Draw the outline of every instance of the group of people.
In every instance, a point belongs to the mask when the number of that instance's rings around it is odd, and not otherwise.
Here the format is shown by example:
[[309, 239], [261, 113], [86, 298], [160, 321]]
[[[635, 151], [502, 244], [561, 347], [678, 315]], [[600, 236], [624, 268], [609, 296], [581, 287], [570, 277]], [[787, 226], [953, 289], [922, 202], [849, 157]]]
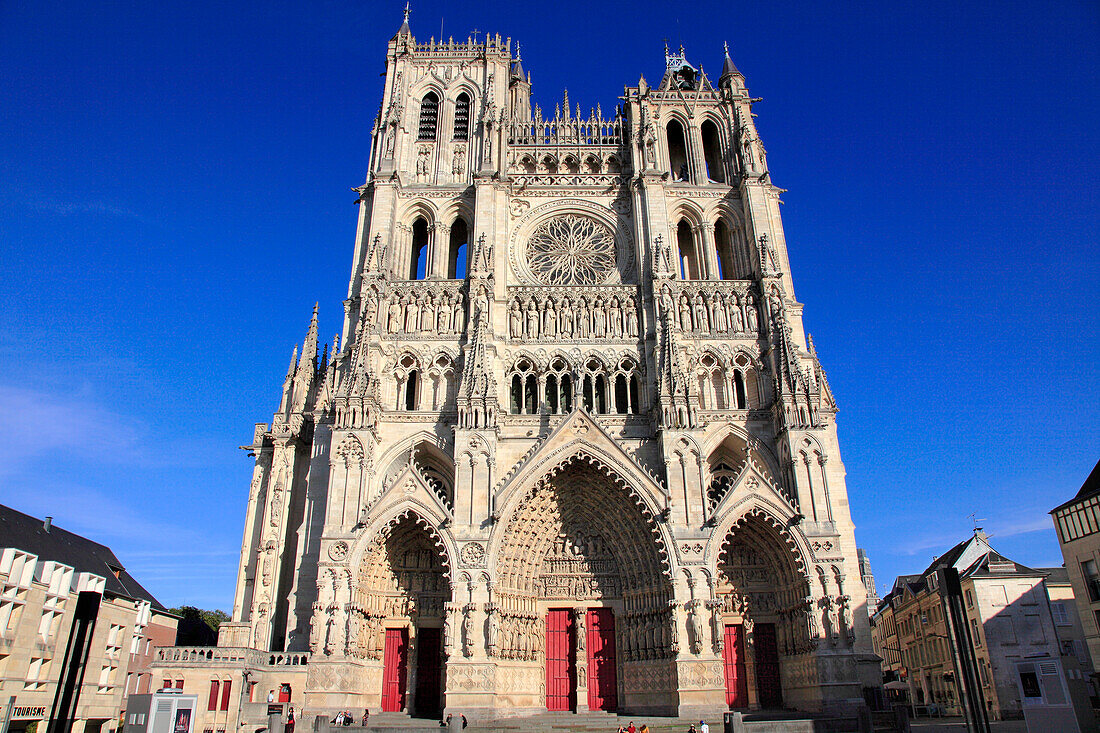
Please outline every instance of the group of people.
[[[617, 733], [649, 733], [650, 730], [646, 724], [642, 724], [640, 728], [636, 728], [632, 720], [628, 725], [619, 727]], [[710, 733], [709, 725], [704, 720], [700, 720], [697, 728], [694, 723], [690, 724], [689, 728], [687, 733]]]
[[[354, 722], [354, 716], [349, 712], [351, 711], [340, 711], [331, 722], [337, 726], [351, 726]], [[361, 725], [366, 728], [369, 718], [369, 710], [365, 708], [362, 718]]]

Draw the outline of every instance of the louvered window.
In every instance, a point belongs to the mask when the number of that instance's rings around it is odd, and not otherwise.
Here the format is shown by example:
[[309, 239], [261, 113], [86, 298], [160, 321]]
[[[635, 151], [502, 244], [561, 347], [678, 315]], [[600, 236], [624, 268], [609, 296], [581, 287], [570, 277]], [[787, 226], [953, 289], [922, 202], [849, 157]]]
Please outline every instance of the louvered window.
[[456, 100], [454, 127], [454, 139], [457, 141], [465, 141], [469, 139], [469, 126], [470, 100], [467, 94], [461, 93]]
[[434, 92], [430, 92], [423, 97], [421, 105], [418, 132], [418, 140], [425, 141], [433, 141], [436, 139], [439, 108], [439, 100], [437, 96]]

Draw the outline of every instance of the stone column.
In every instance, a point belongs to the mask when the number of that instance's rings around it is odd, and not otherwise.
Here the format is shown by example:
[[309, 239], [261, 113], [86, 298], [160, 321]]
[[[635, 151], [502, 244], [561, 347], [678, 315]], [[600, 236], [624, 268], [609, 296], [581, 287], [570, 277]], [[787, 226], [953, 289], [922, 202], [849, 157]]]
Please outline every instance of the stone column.
[[572, 610], [575, 640], [576, 699], [576, 713], [589, 712], [588, 699], [588, 658], [585, 619], [586, 609], [578, 607]]

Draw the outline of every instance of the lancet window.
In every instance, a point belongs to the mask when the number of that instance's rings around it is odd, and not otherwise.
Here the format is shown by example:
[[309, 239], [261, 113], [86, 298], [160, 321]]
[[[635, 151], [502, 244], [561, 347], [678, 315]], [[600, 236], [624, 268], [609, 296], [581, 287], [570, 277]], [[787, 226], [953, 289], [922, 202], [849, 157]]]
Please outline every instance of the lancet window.
[[451, 227], [449, 239], [448, 279], [462, 279], [466, 277], [468, 266], [467, 262], [468, 248], [468, 227], [465, 219], [457, 218]]
[[469, 137], [470, 97], [464, 92], [458, 95], [455, 105], [454, 130], [453, 139], [456, 141], [467, 141]]
[[396, 403], [396, 409], [410, 411], [419, 410], [420, 382], [420, 372], [417, 361], [413, 356], [406, 354], [399, 362], [395, 373], [397, 398]]
[[681, 220], [677, 226], [677, 241], [681, 280], [693, 280], [702, 279], [699, 254], [697, 248], [691, 225], [685, 220]]
[[671, 177], [673, 181], [684, 182], [690, 182], [690, 165], [688, 159], [686, 140], [683, 127], [677, 120], [671, 120], [668, 124], [666, 130], [667, 144]]
[[439, 99], [435, 92], [428, 92], [422, 99], [420, 113], [417, 139], [421, 141], [432, 141], [436, 140], [438, 123], [439, 109]]
[[696, 372], [699, 409], [754, 409], [760, 407], [763, 403], [756, 371], [748, 357], [743, 353], [736, 356], [728, 367], [714, 354], [707, 352], [701, 358]]
[[430, 264], [430, 232], [427, 221], [422, 217], [418, 217], [412, 227], [412, 240], [409, 273], [408, 279], [413, 280], [425, 279], [428, 275]]
[[722, 161], [720, 137], [717, 125], [711, 120], [705, 120], [701, 127], [701, 132], [707, 175], [709, 180], [715, 182], [725, 182], [725, 173]]

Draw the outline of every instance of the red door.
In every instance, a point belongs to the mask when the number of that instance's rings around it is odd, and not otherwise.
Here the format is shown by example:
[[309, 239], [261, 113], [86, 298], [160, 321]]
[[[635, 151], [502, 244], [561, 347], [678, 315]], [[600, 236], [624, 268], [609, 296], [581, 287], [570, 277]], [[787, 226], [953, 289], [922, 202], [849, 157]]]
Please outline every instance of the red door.
[[574, 708], [575, 692], [575, 667], [573, 663], [574, 630], [570, 609], [553, 609], [548, 612], [546, 640], [546, 701], [547, 709], [553, 711], [569, 711]]
[[754, 637], [755, 659], [759, 701], [761, 708], [777, 708], [782, 707], [782, 697], [778, 655], [775, 627], [772, 623], [756, 623]]
[[586, 619], [586, 630], [588, 673], [588, 703], [590, 710], [617, 711], [617, 685], [614, 616], [611, 608], [595, 608], [587, 610]]
[[384, 666], [382, 700], [382, 711], [387, 712], [401, 712], [405, 706], [405, 700], [407, 671], [408, 631], [405, 627], [398, 629], [386, 629], [384, 651]]
[[743, 628], [740, 624], [735, 625], [729, 624], [724, 627], [723, 657], [727, 704], [730, 709], [748, 707], [746, 663]]
[[416, 685], [414, 709], [417, 716], [437, 719], [441, 718], [441, 628], [421, 628], [417, 630]]

